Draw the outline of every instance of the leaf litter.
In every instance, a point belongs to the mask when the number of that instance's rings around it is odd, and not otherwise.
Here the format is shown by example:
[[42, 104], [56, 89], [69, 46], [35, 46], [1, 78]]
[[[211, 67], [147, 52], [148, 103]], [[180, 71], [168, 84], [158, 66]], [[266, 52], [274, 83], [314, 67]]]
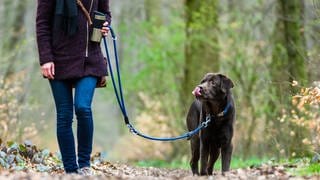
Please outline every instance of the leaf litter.
[[105, 160], [105, 155], [102, 153], [97, 153], [92, 156], [91, 160], [92, 168], [95, 172], [95, 176], [86, 177], [75, 174], [64, 174], [60, 153], [52, 153], [47, 149], [40, 149], [34, 145], [30, 141], [26, 141], [22, 144], [18, 144], [14, 142], [3, 143], [0, 138], [0, 179], [83, 179], [174, 179], [192, 180], [195, 179], [244, 179], [242, 180], [251, 179], [320, 179], [320, 176], [298, 177], [289, 174], [287, 170], [288, 168], [295, 169], [296, 165], [280, 165], [264, 164], [258, 167], [254, 166], [243, 169], [234, 169], [229, 172], [223, 174], [219, 171], [215, 171], [213, 176], [193, 176], [190, 170], [180, 169], [170, 169], [150, 167], [137, 167], [121, 163], [112, 163]]

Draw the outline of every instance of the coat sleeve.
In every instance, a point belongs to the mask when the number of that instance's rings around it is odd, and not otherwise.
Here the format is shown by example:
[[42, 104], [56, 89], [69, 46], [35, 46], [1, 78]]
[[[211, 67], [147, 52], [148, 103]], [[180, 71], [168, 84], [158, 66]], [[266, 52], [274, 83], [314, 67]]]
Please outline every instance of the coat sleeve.
[[98, 6], [99, 11], [100, 11], [106, 15], [106, 20], [110, 25], [111, 23], [111, 14], [109, 6], [109, 0], [99, 0], [99, 8]]
[[54, 61], [54, 57], [52, 51], [52, 29], [54, 13], [54, 0], [38, 0], [37, 8], [36, 21], [36, 33], [39, 56], [40, 65], [42, 65], [48, 62], [50, 62]]

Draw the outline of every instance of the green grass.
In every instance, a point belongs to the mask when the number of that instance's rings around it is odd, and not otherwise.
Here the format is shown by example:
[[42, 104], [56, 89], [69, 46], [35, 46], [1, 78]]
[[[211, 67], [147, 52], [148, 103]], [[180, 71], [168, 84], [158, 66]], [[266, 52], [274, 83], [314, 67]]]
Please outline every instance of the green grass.
[[169, 162], [162, 160], [150, 160], [146, 161], [140, 161], [133, 163], [136, 165], [140, 167], [153, 167], [164, 168], [175, 169], [179, 168], [184, 169], [188, 169], [189, 167], [189, 163], [185, 161], [177, 161], [177, 160]]
[[320, 174], [320, 163], [310, 163], [310, 160], [307, 158], [303, 158], [305, 159], [298, 160], [297, 159], [295, 163], [292, 163], [298, 166], [296, 167], [298, 168], [290, 169], [289, 168], [289, 172], [294, 175], [299, 176], [311, 176], [315, 175], [319, 176]]
[[311, 158], [307, 157], [301, 157], [303, 158], [285, 159], [281, 159], [280, 161], [276, 162], [274, 162], [274, 164], [279, 165], [283, 165], [286, 169], [287, 172], [292, 175], [300, 177], [305, 176], [319, 176], [320, 174], [320, 163], [311, 163]]
[[[241, 158], [233, 158], [231, 164], [231, 168], [233, 169], [249, 167], [255, 167], [259, 166], [263, 163], [267, 162], [268, 160], [267, 158], [263, 158], [251, 157], [252, 158], [248, 159], [245, 160]], [[219, 165], [219, 170], [221, 166], [221, 164], [220, 160], [218, 163]]]
[[[294, 166], [290, 168], [286, 168], [288, 173], [298, 177], [305, 176], [319, 176], [320, 174], [320, 163], [310, 164], [310, 158], [290, 159], [291, 160], [284, 159], [277, 161], [276, 162], [267, 158], [260, 158], [252, 157], [248, 159], [244, 160], [241, 158], [236, 157], [232, 159], [231, 165], [231, 169], [245, 168], [252, 167], [258, 167], [262, 165], [263, 164], [275, 165], [292, 166]], [[155, 167], [173, 169], [177, 169], [177, 168], [189, 170], [190, 169], [189, 164], [189, 160], [181, 160], [179, 161], [177, 160], [169, 162], [162, 160], [150, 160], [146, 161], [138, 161], [133, 164], [142, 167]], [[221, 167], [221, 163], [220, 159], [215, 163], [215, 169], [220, 171]]]
[[307, 175], [313, 175], [317, 174], [315, 175], [320, 175], [320, 164], [312, 164], [306, 167], [301, 170], [301, 173]]
[[[173, 169], [178, 168], [185, 169], [189, 169], [189, 160], [176, 160], [169, 162], [162, 160], [149, 160], [147, 161], [139, 161], [135, 163], [134, 164], [141, 167], [151, 167], [168, 168]], [[233, 158], [231, 164], [231, 168], [233, 169], [249, 167], [255, 166], [253, 167], [259, 166], [264, 162], [268, 161], [266, 160], [268, 159], [263, 159], [252, 157], [252, 158], [245, 160], [244, 160], [240, 158]], [[221, 163], [220, 158], [215, 164], [215, 169], [221, 169]]]

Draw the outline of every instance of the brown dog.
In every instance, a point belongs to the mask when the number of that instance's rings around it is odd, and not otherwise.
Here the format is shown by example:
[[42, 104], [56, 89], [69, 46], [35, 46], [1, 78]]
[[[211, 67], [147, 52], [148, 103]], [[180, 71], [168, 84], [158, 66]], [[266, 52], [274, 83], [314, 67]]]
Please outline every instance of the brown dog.
[[232, 147], [233, 125], [235, 117], [235, 111], [233, 98], [230, 90], [234, 85], [232, 81], [224, 75], [220, 74], [208, 73], [204, 77], [199, 85], [194, 89], [193, 93], [197, 99], [192, 103], [187, 116], [187, 126], [189, 131], [194, 130], [201, 123], [206, 121], [206, 118], [210, 117], [211, 121], [206, 128], [202, 129], [199, 133], [191, 137], [191, 148], [192, 156], [190, 164], [193, 174], [199, 174], [198, 165], [199, 157], [200, 159], [200, 175], [212, 175], [214, 165], [221, 152], [222, 160], [222, 172], [229, 171], [233, 145]]

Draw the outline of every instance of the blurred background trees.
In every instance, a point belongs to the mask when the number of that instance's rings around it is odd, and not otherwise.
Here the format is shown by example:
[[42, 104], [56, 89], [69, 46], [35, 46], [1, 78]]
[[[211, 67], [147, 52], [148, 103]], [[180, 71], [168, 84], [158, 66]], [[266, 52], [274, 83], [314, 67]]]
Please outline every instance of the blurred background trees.
[[[293, 157], [311, 155], [319, 150], [319, 82], [320, 74], [319, 69], [319, 29], [320, 3], [316, 0], [311, 1], [295, 0], [274, 0], [270, 1], [250, 0], [132, 0], [128, 1], [110, 1], [113, 15], [113, 27], [117, 33], [124, 91], [131, 121], [143, 132], [155, 136], [174, 136], [186, 132], [185, 115], [193, 98], [191, 92], [206, 72], [221, 72], [230, 77], [236, 84], [233, 90], [237, 107], [237, 120], [235, 124], [234, 148], [235, 156], [246, 158], [254, 156], [261, 157]], [[0, 4], [0, 52], [0, 138], [8, 140], [19, 140], [30, 139], [42, 146], [57, 150], [55, 135], [55, 118], [54, 105], [48, 84], [40, 74], [35, 38], [35, 15], [36, 3], [31, 0], [2, 0]], [[106, 151], [110, 159], [129, 161], [155, 159], [174, 160], [187, 160], [189, 155], [189, 141], [181, 141], [165, 143], [148, 141], [132, 135], [127, 131], [116, 103], [111, 84], [106, 89], [97, 89], [94, 104], [95, 130], [95, 151]]]
[[[291, 82], [294, 80], [298, 81], [304, 85], [307, 80], [307, 73], [306, 64], [307, 60], [306, 53], [306, 45], [304, 31], [304, 2], [299, 0], [294, 0], [292, 1], [277, 1], [276, 6], [276, 22], [273, 34], [273, 41], [272, 60], [270, 68], [272, 71], [271, 75], [272, 81], [275, 85], [276, 96], [278, 97], [277, 101], [284, 102], [288, 101], [291, 98], [283, 95], [289, 92], [293, 93], [291, 84], [282, 82]], [[274, 109], [276, 112], [278, 102], [274, 103]]]
[[182, 87], [181, 96], [181, 102], [184, 109], [187, 110], [192, 101], [193, 97], [189, 95], [195, 86], [204, 75], [203, 71], [204, 72], [215, 72], [219, 71], [219, 59], [218, 36], [218, 1], [214, 0], [205, 0], [201, 1], [193, 0], [186, 0], [185, 3], [185, 21], [186, 25], [185, 32], [186, 36], [185, 47], [185, 58], [183, 79], [181, 89]]

